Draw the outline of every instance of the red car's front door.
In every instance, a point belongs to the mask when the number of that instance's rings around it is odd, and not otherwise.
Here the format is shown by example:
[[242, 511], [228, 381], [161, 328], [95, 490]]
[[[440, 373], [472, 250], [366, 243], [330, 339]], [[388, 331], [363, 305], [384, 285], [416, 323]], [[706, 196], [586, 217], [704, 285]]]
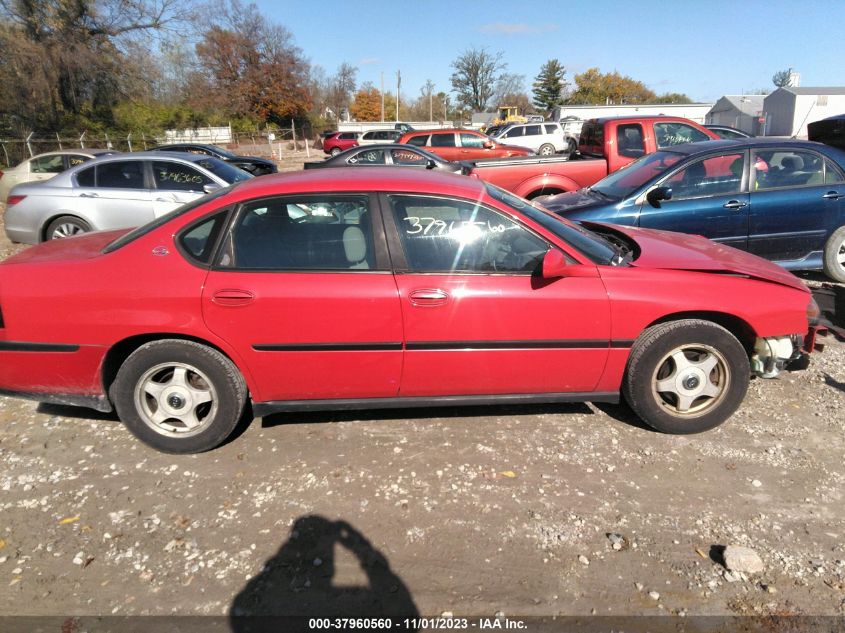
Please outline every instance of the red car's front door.
[[209, 329], [233, 345], [250, 375], [254, 401], [379, 397], [397, 396], [402, 362], [402, 322], [394, 277], [387, 268], [381, 223], [369, 214], [368, 195], [318, 196], [303, 195], [253, 201], [240, 210], [217, 266], [208, 275], [202, 301], [204, 318]]
[[388, 195], [384, 204], [395, 240], [395, 261], [407, 271], [396, 274], [404, 321], [406, 353], [400, 392], [402, 396], [593, 392], [603, 372], [610, 347], [610, 313], [606, 290], [595, 269], [584, 267], [585, 276], [546, 280], [532, 275], [550, 246], [544, 239], [504, 215], [473, 202], [445, 198], [402, 195]]

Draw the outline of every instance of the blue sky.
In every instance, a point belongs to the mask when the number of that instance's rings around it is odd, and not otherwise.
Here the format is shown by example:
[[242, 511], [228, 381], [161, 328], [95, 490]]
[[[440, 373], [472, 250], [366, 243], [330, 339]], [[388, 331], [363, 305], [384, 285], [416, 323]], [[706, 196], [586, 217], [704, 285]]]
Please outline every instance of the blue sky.
[[541, 65], [550, 58], [558, 58], [567, 69], [566, 80], [593, 66], [604, 72], [617, 71], [641, 81], [655, 92], [682, 92], [696, 101], [711, 102], [726, 94], [739, 94], [760, 88], [772, 90], [771, 76], [777, 71], [791, 67], [801, 73], [801, 86], [845, 86], [845, 37], [841, 34], [845, 2], [725, 0], [659, 2], [651, 0], [605, 1], [485, 1], [325, 0], [321, 2], [257, 0], [262, 14], [289, 29], [309, 60], [332, 74], [343, 61], [358, 67], [358, 84], [369, 80], [378, 88], [382, 71], [386, 88], [395, 91], [396, 70], [402, 71], [402, 94], [416, 98], [428, 78], [435, 82], [435, 91], [450, 91], [451, 62], [466, 49], [486, 47], [490, 52], [503, 51], [508, 72], [524, 75], [528, 93]]

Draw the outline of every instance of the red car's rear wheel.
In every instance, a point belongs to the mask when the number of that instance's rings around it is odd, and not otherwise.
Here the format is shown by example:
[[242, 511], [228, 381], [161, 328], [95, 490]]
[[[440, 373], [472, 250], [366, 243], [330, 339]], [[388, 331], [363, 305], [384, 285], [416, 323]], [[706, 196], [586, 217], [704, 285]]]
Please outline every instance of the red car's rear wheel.
[[176, 340], [161, 340], [145, 344], [132, 353], [121, 366], [110, 392], [120, 418], [134, 435], [147, 444], [159, 450], [171, 453], [194, 453], [212, 449], [221, 443], [232, 433], [242, 414], [246, 396], [246, 388], [242, 377], [232, 362], [218, 351], [192, 341]]

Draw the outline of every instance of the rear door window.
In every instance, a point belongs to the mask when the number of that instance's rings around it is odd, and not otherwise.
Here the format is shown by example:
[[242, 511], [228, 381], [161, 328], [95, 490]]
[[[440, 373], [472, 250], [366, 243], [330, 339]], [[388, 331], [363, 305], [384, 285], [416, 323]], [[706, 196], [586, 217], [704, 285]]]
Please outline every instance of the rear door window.
[[462, 147], [478, 148], [482, 148], [485, 140], [484, 137], [479, 136], [472, 134], [465, 133], [461, 133], [460, 138]]
[[431, 139], [431, 147], [455, 147], [455, 133], [441, 133], [439, 134], [432, 134]]
[[144, 174], [144, 162], [139, 160], [134, 161], [118, 161], [101, 164], [97, 166], [97, 177], [96, 186], [103, 188], [138, 189], [146, 189]]

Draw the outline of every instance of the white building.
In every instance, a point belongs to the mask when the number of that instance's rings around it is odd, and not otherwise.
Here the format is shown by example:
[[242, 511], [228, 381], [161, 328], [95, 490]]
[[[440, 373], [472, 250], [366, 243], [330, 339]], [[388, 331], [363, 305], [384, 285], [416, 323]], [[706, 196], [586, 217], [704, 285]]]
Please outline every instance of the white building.
[[763, 113], [765, 95], [726, 95], [719, 99], [705, 116], [705, 124], [729, 126], [756, 135], [762, 135], [765, 121]]
[[766, 135], [807, 138], [807, 124], [845, 112], [845, 87], [790, 87], [777, 88], [764, 99], [764, 110], [767, 121]]
[[567, 117], [575, 117], [583, 120], [606, 117], [623, 116], [644, 116], [663, 115], [687, 118], [699, 123], [703, 123], [706, 115], [713, 105], [712, 103], [695, 103], [691, 104], [660, 104], [638, 105], [585, 105], [571, 106], [567, 105], [554, 107], [548, 120], [557, 121]]

